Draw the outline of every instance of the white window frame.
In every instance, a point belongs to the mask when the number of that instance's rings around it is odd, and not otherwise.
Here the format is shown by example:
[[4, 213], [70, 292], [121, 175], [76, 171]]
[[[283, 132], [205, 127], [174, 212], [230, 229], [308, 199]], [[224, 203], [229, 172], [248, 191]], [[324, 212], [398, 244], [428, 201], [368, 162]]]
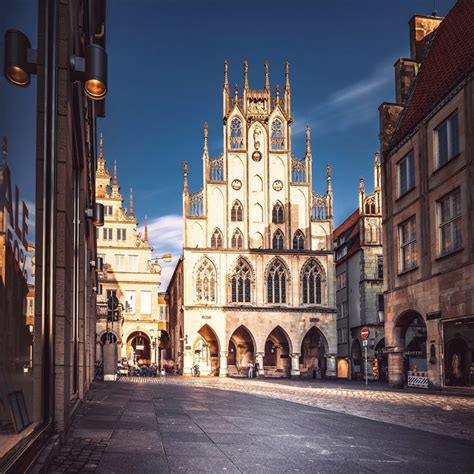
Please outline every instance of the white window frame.
[[140, 298], [141, 298], [140, 302], [141, 314], [150, 315], [152, 314], [152, 291], [144, 290], [142, 290], [141, 293]]
[[139, 256], [137, 255], [128, 255], [128, 271], [131, 272], [138, 272], [139, 270]]
[[135, 314], [136, 310], [136, 291], [134, 290], [125, 290], [125, 312], [128, 314]]
[[114, 270], [117, 271], [125, 271], [125, 255], [121, 254], [115, 254], [115, 266]]

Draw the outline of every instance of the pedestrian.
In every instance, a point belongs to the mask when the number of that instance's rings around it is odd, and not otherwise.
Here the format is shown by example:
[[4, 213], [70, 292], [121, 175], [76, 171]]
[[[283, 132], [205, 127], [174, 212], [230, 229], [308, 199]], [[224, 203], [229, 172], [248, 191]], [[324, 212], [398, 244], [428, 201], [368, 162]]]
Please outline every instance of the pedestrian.
[[255, 377], [257, 378], [259, 374], [259, 363], [257, 360], [255, 363]]
[[253, 376], [253, 368], [254, 368], [252, 363], [253, 362], [249, 361], [248, 366], [248, 378], [252, 378]]

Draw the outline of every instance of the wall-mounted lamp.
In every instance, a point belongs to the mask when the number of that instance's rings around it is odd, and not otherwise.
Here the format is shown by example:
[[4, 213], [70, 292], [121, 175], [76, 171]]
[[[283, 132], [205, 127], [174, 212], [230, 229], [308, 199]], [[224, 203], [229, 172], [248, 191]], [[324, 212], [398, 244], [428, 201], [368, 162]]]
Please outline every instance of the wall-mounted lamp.
[[95, 203], [95, 204], [94, 208], [89, 208], [85, 210], [85, 214], [87, 219], [91, 219], [93, 220], [93, 224], [97, 227], [102, 227], [104, 224], [104, 205], [100, 203]]
[[84, 83], [84, 90], [87, 96], [94, 100], [101, 100], [107, 95], [107, 55], [103, 46], [92, 44], [85, 47], [85, 57], [71, 56], [69, 61], [73, 79]]
[[19, 87], [28, 87], [30, 83], [30, 78], [31, 74], [36, 74], [37, 70], [37, 50], [31, 49], [31, 44], [27, 36], [20, 31], [14, 29], [6, 30], [5, 37], [4, 62], [4, 75], [8, 82]]

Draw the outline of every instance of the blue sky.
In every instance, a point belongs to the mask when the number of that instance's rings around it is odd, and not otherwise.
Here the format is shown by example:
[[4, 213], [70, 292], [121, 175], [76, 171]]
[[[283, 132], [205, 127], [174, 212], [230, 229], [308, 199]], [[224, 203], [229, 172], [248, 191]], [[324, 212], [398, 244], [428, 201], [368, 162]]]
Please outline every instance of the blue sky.
[[[104, 153], [109, 166], [117, 159], [119, 181], [128, 206], [128, 189], [133, 186], [135, 211], [142, 225], [144, 216], [148, 215], [151, 237], [157, 254], [170, 251], [177, 256], [180, 252], [181, 224], [182, 160], [189, 160], [191, 190], [198, 190], [202, 183], [202, 124], [208, 121], [210, 151], [213, 156], [222, 151], [222, 84], [224, 59], [229, 61], [230, 84], [242, 84], [242, 62], [248, 60], [250, 88], [263, 87], [265, 61], [269, 62], [271, 87], [284, 84], [284, 62], [289, 61], [292, 91], [293, 135], [293, 153], [301, 157], [304, 151], [304, 128], [308, 123], [312, 127], [313, 185], [316, 192], [325, 192], [325, 164], [333, 165], [333, 177], [335, 226], [356, 208], [359, 177], [365, 176], [368, 190], [372, 189], [372, 167], [374, 151], [378, 149], [378, 107], [382, 101], [394, 101], [394, 82], [393, 65], [398, 57], [409, 55], [409, 19], [415, 14], [431, 14], [433, 0], [364, 1], [268, 0], [234, 2], [218, 0], [109, 0], [107, 4], [107, 48], [109, 60], [109, 92], [106, 103], [106, 117], [99, 120], [98, 128], [104, 133]], [[455, 2], [451, 0], [436, 0], [438, 15], [445, 15]], [[164, 266], [164, 288], [173, 265]], [[19, 7], [36, 2], [19, 1]]]

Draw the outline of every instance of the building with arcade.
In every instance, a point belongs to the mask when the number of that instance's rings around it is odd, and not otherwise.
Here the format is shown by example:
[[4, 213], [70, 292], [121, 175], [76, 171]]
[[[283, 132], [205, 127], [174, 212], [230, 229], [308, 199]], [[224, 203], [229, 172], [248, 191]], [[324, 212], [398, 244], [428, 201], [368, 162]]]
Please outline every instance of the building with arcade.
[[208, 124], [204, 124], [203, 169], [203, 186], [198, 192], [191, 192], [188, 187], [188, 164], [184, 162], [183, 218], [184, 232], [183, 257], [179, 262], [168, 289], [170, 305], [171, 336], [175, 361], [186, 376], [190, 375], [193, 364], [198, 364], [201, 374], [232, 376], [245, 374], [249, 363], [259, 363], [259, 375], [274, 376], [336, 377], [336, 336], [335, 269], [332, 239], [333, 225], [333, 198], [330, 166], [327, 166], [327, 189], [321, 195], [312, 191], [312, 158], [309, 127], [306, 131], [306, 152], [301, 159], [292, 154], [292, 133], [291, 94], [288, 63], [285, 68], [285, 85], [281, 93], [278, 86], [271, 95], [268, 68], [265, 64], [264, 86], [261, 90], [250, 89], [248, 77], [248, 65], [244, 62], [244, 85], [240, 94], [237, 85], [232, 94], [229, 88], [228, 67], [225, 62], [223, 94], [223, 154], [213, 157], [208, 153]]

